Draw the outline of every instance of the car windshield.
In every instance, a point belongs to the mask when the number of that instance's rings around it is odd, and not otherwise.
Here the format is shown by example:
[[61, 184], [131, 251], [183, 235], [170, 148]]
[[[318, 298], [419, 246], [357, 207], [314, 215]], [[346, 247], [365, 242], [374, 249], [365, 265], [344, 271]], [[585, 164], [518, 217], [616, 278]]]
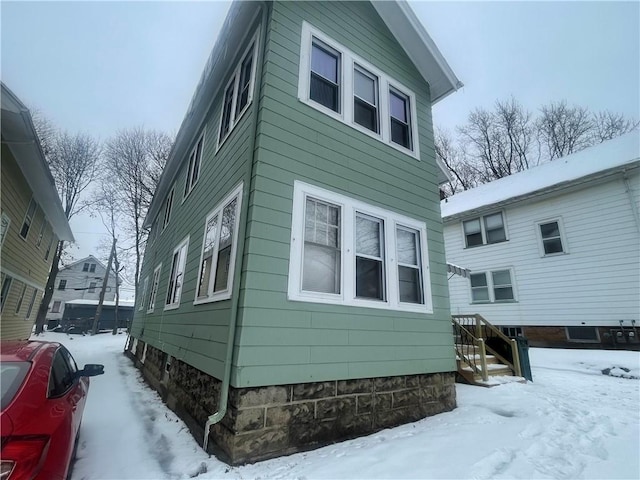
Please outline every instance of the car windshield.
[[0, 377], [2, 378], [1, 387], [1, 394], [0, 409], [3, 410], [10, 404], [22, 384], [31, 365], [31, 362], [2, 362], [0, 365]]

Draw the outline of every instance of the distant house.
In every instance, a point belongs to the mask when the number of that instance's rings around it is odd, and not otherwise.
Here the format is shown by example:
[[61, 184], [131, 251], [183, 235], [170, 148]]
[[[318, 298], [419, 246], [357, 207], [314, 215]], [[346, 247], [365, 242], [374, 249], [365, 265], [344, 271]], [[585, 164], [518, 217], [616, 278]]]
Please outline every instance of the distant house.
[[0, 335], [2, 339], [24, 339], [30, 336], [47, 280], [56, 248], [59, 240], [73, 241], [73, 236], [60, 201], [49, 167], [44, 157], [29, 111], [13, 92], [2, 83], [1, 88], [2, 115], [1, 128], [1, 226], [0, 249], [1, 262]]
[[[97, 300], [80, 299], [68, 301], [63, 315], [60, 321], [60, 326], [63, 331], [73, 331], [86, 332], [91, 330], [99, 301]], [[97, 330], [112, 330], [116, 317], [116, 308], [115, 301], [104, 301]], [[127, 301], [120, 301], [117, 310], [117, 319], [119, 328], [124, 328], [129, 326], [133, 318], [134, 306], [133, 302]]]
[[533, 346], [637, 346], [640, 329], [640, 134], [635, 131], [628, 134], [574, 154], [455, 195], [441, 202], [447, 261], [470, 270], [469, 278], [454, 276], [449, 281], [452, 314], [478, 313], [510, 335], [525, 335]]
[[145, 221], [151, 232], [146, 249], [129, 348], [149, 381], [187, 422], [197, 438], [216, 444], [232, 463], [258, 460], [415, 420], [454, 408], [456, 367], [449, 307], [438, 186], [446, 177], [435, 158], [430, 107], [461, 85], [406, 2], [234, 2], [183, 123]]
[[[60, 320], [63, 316], [66, 304], [73, 300], [93, 300], [98, 301], [102, 287], [106, 268], [96, 257], [91, 255], [60, 269], [56, 279], [54, 291], [47, 315], [47, 321]], [[107, 282], [104, 299], [110, 301], [115, 300], [116, 286], [116, 278], [112, 271]]]

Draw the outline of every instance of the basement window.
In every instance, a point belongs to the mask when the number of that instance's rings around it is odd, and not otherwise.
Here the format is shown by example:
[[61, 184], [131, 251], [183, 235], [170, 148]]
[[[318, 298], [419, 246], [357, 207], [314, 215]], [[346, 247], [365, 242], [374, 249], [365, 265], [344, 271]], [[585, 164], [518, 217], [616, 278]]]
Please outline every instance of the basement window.
[[598, 330], [596, 327], [582, 326], [569, 326], [565, 327], [567, 339], [572, 342], [592, 343], [596, 343], [600, 342], [600, 339]]

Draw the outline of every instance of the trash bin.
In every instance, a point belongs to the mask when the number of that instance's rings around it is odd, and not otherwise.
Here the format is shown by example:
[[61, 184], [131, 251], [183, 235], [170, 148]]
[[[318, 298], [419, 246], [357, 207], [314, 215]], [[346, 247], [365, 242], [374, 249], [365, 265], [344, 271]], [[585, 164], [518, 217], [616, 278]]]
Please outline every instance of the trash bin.
[[523, 377], [529, 381], [533, 381], [529, 357], [529, 347], [528, 340], [524, 337], [518, 336], [516, 339], [521, 370]]

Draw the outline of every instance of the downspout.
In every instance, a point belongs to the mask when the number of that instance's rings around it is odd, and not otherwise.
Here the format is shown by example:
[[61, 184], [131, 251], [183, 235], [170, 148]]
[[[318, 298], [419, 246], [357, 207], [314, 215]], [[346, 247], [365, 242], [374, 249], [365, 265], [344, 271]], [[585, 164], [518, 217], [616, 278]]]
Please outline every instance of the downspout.
[[625, 186], [625, 191], [629, 200], [632, 212], [633, 213], [637, 230], [640, 232], [640, 215], [638, 211], [638, 208], [633, 198], [632, 190], [627, 173], [626, 168], [623, 172], [623, 179]]
[[239, 241], [236, 254], [235, 271], [232, 288], [234, 294], [231, 307], [225, 366], [218, 402], [218, 409], [213, 415], [209, 416], [205, 424], [204, 430], [203, 449], [207, 451], [210, 428], [221, 421], [226, 414], [228, 405], [228, 396], [235, 339], [240, 293], [240, 286], [242, 274], [242, 267], [246, 237], [246, 229], [248, 217], [250, 187], [256, 155], [255, 150], [259, 109], [259, 104], [261, 96], [263, 63], [266, 45], [266, 39], [267, 3], [261, 3], [262, 15], [260, 26], [261, 32], [259, 36], [261, 53], [258, 57], [255, 77], [259, 84], [259, 89], [254, 98], [255, 103], [253, 107], [253, 134], [250, 141], [252, 155], [250, 164], [243, 182], [243, 197], [241, 217], [244, 221], [240, 222], [238, 236]]

